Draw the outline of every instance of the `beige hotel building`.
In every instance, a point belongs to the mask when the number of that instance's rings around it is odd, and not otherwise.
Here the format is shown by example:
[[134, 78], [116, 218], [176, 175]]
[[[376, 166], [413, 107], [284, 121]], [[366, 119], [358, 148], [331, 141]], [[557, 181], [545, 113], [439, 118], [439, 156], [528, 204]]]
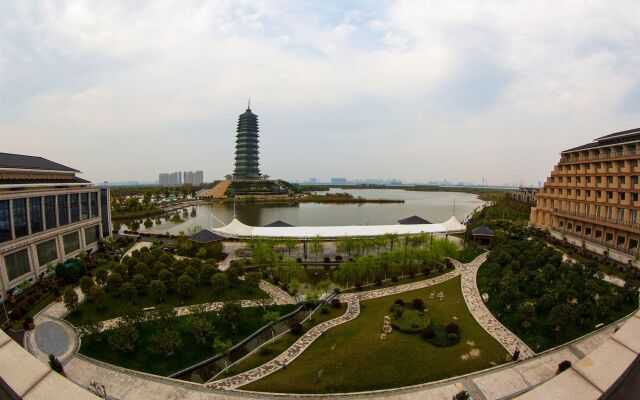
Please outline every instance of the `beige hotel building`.
[[110, 200], [108, 188], [97, 187], [90, 182], [76, 176], [79, 171], [40, 157], [4, 153], [0, 153], [0, 289], [1, 301], [6, 299], [7, 290], [14, 288], [24, 282], [33, 283], [43, 274], [47, 272], [46, 267], [75, 256], [81, 252], [97, 249], [99, 240], [111, 234], [110, 215]]
[[536, 226], [549, 229], [552, 235], [565, 238], [574, 244], [580, 246], [585, 245], [589, 250], [602, 254], [608, 250], [609, 257], [624, 263], [633, 262], [637, 257], [640, 238], [640, 223], [638, 217], [640, 206], [639, 196], [640, 188], [639, 180], [640, 170], [640, 128], [610, 134], [596, 139], [592, 142], [562, 152], [560, 160], [537, 195], [537, 204], [531, 211], [530, 222]]

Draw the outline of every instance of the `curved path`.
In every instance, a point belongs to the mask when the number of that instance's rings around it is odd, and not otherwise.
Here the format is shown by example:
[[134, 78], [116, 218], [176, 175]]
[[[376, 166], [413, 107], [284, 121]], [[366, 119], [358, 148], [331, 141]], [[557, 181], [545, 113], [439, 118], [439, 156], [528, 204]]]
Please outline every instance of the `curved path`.
[[[295, 299], [282, 289], [262, 279], [259, 283], [259, 287], [268, 295], [270, 299], [243, 300], [237, 301], [243, 308], [252, 307], [257, 307], [269, 305], [277, 305], [296, 304]], [[185, 316], [194, 313], [194, 306], [199, 306], [199, 310], [206, 312], [217, 311], [221, 309], [225, 302], [214, 302], [203, 304], [184, 306], [174, 308], [177, 316]], [[104, 331], [116, 328], [123, 319], [120, 317], [102, 321], [101, 331]]]
[[462, 291], [466, 303], [475, 320], [512, 355], [519, 348], [521, 360], [530, 357], [535, 354], [531, 348], [523, 341], [498, 321], [488, 309], [485, 305], [483, 301], [477, 285], [477, 272], [479, 268], [487, 259], [488, 253], [484, 253], [468, 264], [460, 264], [456, 266], [462, 270]]

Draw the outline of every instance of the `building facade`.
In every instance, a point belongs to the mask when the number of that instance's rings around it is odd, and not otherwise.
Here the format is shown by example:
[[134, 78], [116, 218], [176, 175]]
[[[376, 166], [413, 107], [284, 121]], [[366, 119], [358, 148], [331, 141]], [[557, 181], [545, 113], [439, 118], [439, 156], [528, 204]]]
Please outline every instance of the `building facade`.
[[233, 180], [255, 180], [262, 179], [259, 168], [259, 148], [258, 144], [259, 140], [258, 133], [259, 129], [258, 124], [258, 116], [251, 111], [250, 106], [248, 106], [247, 110], [239, 116], [238, 120], [236, 142], [235, 167], [233, 175]]
[[529, 187], [521, 187], [516, 191], [511, 193], [512, 199], [519, 201], [528, 203], [535, 206], [537, 201], [537, 195], [540, 189]]
[[582, 245], [591, 250], [608, 256], [621, 262], [632, 262], [637, 258], [640, 238], [640, 223], [638, 219], [640, 185], [638, 181], [640, 173], [640, 128], [615, 133], [601, 137], [590, 143], [563, 151], [559, 162], [555, 167], [537, 195], [537, 204], [531, 211], [530, 222], [536, 226], [549, 229], [553, 235], [565, 238], [577, 245]]
[[48, 272], [47, 267], [76, 256], [81, 252], [97, 249], [99, 240], [111, 235], [110, 208], [110, 195], [107, 187], [97, 187], [90, 182], [75, 176], [79, 171], [39, 157], [0, 153], [0, 293], [4, 300], [7, 290], [17, 287], [24, 282], [32, 283]]
[[190, 184], [194, 186], [201, 186], [203, 183], [203, 171], [183, 171], [185, 172], [162, 173], [159, 174], [159, 185], [167, 187], [178, 187], [183, 185]]

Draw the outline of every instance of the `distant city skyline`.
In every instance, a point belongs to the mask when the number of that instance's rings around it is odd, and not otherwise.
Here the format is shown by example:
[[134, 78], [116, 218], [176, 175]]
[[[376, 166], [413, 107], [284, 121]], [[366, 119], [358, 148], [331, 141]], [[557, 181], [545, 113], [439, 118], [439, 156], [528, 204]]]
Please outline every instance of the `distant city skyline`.
[[260, 172], [275, 178], [301, 182], [312, 176], [428, 182], [433, 181], [534, 184], [545, 179], [561, 151], [610, 133], [640, 126], [640, 28], [640, 8], [635, 1], [589, 2], [568, 1], [552, 5], [530, 2], [433, 3], [401, 0], [386, 2], [193, 2], [140, 4], [126, 1], [101, 2], [4, 2], [0, 30], [0, 151], [46, 157], [78, 169], [91, 181], [154, 181], [159, 171], [179, 171], [186, 164], [203, 171], [208, 180], [221, 179], [233, 169], [236, 122], [251, 97], [251, 107], [260, 118]]

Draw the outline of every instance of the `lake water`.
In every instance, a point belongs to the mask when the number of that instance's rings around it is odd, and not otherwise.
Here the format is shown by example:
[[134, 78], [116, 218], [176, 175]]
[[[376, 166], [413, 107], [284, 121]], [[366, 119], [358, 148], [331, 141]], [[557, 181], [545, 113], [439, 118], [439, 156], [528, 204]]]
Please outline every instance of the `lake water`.
[[[254, 204], [236, 204], [236, 217], [247, 225], [262, 226], [278, 220], [297, 226], [367, 225], [394, 224], [400, 219], [416, 215], [435, 223], [443, 222], [453, 215], [455, 202], [455, 216], [462, 221], [475, 209], [484, 203], [474, 194], [454, 192], [431, 192], [407, 191], [400, 189], [341, 189], [331, 188], [332, 193], [343, 192], [369, 199], [402, 199], [405, 203], [392, 203], [382, 204], [376, 203], [352, 204], [307, 203], [288, 205]], [[205, 228], [218, 227], [230, 222], [233, 217], [233, 204], [209, 204], [195, 207], [196, 213], [195, 217], [183, 217], [184, 222], [172, 223], [161, 217], [161, 223], [148, 228], [141, 224], [139, 231], [153, 233], [168, 233], [177, 234], [181, 231], [186, 232], [199, 226]]]

